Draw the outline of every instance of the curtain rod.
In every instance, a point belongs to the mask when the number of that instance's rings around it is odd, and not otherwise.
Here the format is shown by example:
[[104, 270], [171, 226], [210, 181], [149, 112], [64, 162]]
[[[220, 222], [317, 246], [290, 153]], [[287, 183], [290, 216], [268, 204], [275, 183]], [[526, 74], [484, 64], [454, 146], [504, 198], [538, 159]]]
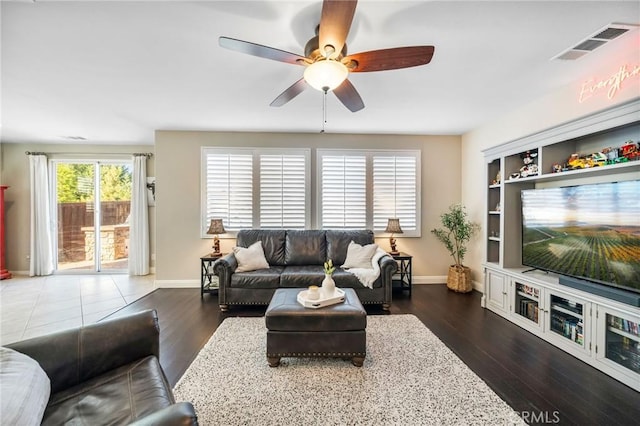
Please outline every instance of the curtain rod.
[[[87, 153], [73, 152], [55, 152], [49, 154], [64, 155], [76, 155], [80, 154], [85, 155], [126, 155], [129, 153], [116, 153], [112, 152], [108, 153], [86, 152]], [[145, 156], [149, 158], [153, 156], [153, 153], [132, 153], [129, 155], [138, 156]], [[25, 155], [48, 155], [44, 152], [39, 152], [25, 151]]]

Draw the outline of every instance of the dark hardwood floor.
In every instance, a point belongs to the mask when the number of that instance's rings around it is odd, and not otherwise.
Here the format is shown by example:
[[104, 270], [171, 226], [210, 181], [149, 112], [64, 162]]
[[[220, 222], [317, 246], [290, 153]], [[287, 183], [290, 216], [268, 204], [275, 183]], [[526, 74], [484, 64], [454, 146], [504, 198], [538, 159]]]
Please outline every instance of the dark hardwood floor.
[[[412, 297], [395, 292], [390, 314], [413, 313], [502, 398], [530, 424], [621, 425], [640, 425], [640, 393], [635, 391], [491, 312], [480, 307], [480, 293], [458, 294], [448, 290], [445, 285], [418, 285], [413, 287]], [[201, 302], [199, 289], [159, 289], [112, 315], [119, 316], [149, 308], [157, 309], [161, 327], [161, 363], [171, 384], [175, 384], [222, 321], [228, 316], [264, 316], [265, 307], [236, 308], [224, 314], [219, 311], [216, 296], [206, 295]], [[379, 307], [366, 307], [370, 315], [384, 314]]]

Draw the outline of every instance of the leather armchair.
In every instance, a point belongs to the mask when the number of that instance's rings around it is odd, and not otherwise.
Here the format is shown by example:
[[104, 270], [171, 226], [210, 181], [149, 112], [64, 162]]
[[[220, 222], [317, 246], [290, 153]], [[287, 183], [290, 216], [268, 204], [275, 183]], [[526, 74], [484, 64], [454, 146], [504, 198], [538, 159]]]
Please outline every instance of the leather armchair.
[[41, 424], [129, 424], [133, 422], [138, 425], [197, 425], [197, 418], [193, 406], [187, 402], [176, 404], [169, 384], [159, 362], [159, 326], [156, 310], [147, 310], [132, 315], [14, 343], [7, 346], [36, 360], [50, 379], [52, 392]]

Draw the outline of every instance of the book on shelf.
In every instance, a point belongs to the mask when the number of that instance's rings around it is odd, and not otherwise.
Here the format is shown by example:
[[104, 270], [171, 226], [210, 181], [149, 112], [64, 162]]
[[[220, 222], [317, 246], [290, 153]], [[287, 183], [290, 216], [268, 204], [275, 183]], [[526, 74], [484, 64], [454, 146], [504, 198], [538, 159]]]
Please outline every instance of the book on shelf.
[[618, 317], [612, 315], [608, 315], [608, 320], [609, 326], [617, 329], [634, 335], [639, 337], [639, 332], [638, 323], [631, 321]]

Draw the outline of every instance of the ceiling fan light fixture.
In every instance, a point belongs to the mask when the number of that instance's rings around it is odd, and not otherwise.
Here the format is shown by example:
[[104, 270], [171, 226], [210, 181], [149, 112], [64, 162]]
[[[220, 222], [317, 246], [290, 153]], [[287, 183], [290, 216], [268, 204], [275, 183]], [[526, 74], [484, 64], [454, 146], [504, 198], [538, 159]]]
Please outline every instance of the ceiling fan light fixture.
[[346, 66], [340, 62], [330, 59], [325, 60], [319, 60], [308, 66], [304, 72], [304, 78], [307, 83], [317, 90], [322, 91], [329, 91], [338, 87], [347, 77], [349, 72]]

